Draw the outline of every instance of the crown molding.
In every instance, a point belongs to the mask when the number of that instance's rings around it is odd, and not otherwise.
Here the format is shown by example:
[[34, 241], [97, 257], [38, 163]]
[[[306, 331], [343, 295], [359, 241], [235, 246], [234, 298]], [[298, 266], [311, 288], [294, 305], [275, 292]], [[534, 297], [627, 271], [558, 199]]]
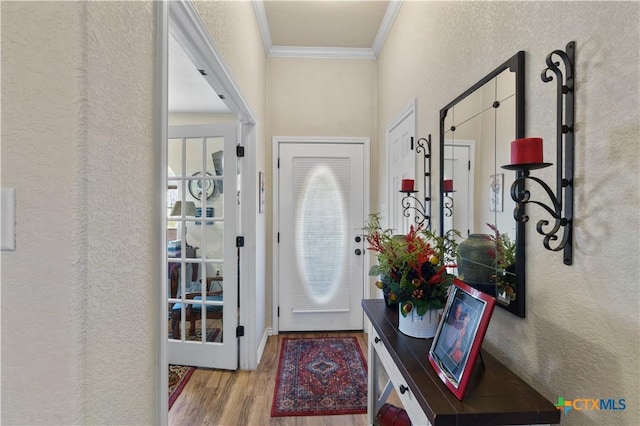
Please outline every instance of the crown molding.
[[389, 3], [382, 21], [372, 45], [372, 49], [376, 57], [378, 56], [382, 48], [387, 36], [391, 29], [397, 15], [401, 7], [403, 0], [393, 0], [389, 2]]
[[325, 59], [377, 59], [372, 49], [368, 48], [338, 48], [316, 47], [277, 46], [272, 46], [268, 53], [268, 57], [308, 58]]
[[272, 47], [272, 41], [270, 35], [270, 31], [267, 18], [263, 0], [254, 0], [253, 3], [260, 32], [266, 54], [268, 55]]
[[266, 55], [270, 57], [307, 58], [336, 59], [376, 59], [381, 50], [384, 43], [402, 4], [403, 0], [390, 0], [371, 48], [341, 48], [319, 47], [274, 46], [273, 47], [267, 17], [264, 5], [264, 0], [254, 0], [253, 2], [257, 20]]

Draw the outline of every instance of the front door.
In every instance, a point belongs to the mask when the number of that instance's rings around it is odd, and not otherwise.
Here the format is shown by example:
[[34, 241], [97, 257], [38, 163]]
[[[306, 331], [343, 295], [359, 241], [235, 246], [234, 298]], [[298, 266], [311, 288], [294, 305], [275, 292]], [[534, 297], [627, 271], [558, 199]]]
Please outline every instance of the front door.
[[362, 236], [362, 229], [365, 218], [365, 194], [369, 189], [365, 185], [365, 150], [369, 146], [361, 142], [281, 142], [278, 146], [279, 165], [278, 174], [278, 289], [279, 329], [283, 331], [363, 330], [363, 315], [361, 304], [364, 292], [364, 261], [366, 249]]
[[167, 165], [168, 169], [167, 190], [167, 261], [165, 266], [168, 284], [166, 309], [168, 314], [169, 330], [167, 355], [168, 363], [222, 369], [238, 369], [238, 347], [236, 335], [238, 320], [237, 290], [238, 286], [238, 261], [235, 240], [237, 235], [238, 185], [239, 180], [236, 153], [236, 129], [234, 125], [171, 126], [168, 130]]

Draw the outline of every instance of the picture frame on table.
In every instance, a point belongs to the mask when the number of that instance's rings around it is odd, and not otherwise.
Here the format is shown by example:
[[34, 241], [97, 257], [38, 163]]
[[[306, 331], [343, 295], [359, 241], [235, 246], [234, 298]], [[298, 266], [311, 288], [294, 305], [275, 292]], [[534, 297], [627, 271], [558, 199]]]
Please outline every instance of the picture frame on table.
[[441, 319], [430, 349], [428, 353], [428, 359], [442, 381], [458, 400], [462, 400], [469, 384], [495, 304], [494, 298], [469, 286], [457, 278], [455, 278]]

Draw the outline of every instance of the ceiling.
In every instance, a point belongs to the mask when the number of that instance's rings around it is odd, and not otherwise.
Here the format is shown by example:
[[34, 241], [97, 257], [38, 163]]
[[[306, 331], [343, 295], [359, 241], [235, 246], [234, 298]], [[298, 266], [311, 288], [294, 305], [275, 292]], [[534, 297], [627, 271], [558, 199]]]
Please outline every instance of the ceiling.
[[271, 46], [290, 47], [334, 48], [369, 49], [373, 45], [389, 4], [389, 1], [337, 1], [316, 0], [312, 1], [276, 1], [256, 2], [256, 12], [261, 26], [268, 25], [267, 31], [263, 31], [263, 40], [270, 38]]
[[168, 47], [168, 87], [168, 111], [174, 113], [229, 113], [229, 109], [214, 91], [210, 85], [203, 77], [194, 65], [183, 49], [170, 33]]
[[[253, 1], [260, 29], [266, 54], [271, 57], [302, 57], [375, 59], [402, 2], [396, 0], [392, 1], [370, 0], [362, 1], [306, 0], [302, 1], [276, 0]], [[169, 112], [229, 113], [227, 107], [201, 75], [177, 41], [170, 35], [169, 40]]]

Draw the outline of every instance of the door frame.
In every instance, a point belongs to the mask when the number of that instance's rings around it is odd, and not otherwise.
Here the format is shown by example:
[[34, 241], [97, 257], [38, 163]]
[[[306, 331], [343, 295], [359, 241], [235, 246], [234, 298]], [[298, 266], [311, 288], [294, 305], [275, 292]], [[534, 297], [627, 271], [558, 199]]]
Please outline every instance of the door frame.
[[[245, 247], [242, 252], [239, 265], [241, 280], [239, 297], [244, 301], [240, 308], [240, 324], [244, 325], [245, 334], [239, 347], [239, 361], [240, 369], [256, 368], [259, 356], [256, 342], [257, 328], [251, 314], [256, 311], [256, 299], [247, 295], [255, 294], [256, 280], [256, 207], [251, 200], [257, 199], [257, 159], [256, 155], [257, 137], [257, 120], [232, 77], [231, 73], [214, 41], [200, 18], [194, 5], [190, 0], [176, 1], [162, 0], [156, 3], [156, 64], [155, 68], [156, 94], [156, 131], [158, 151], [155, 174], [157, 187], [153, 189], [158, 195], [157, 208], [161, 214], [155, 216], [155, 224], [160, 236], [157, 240], [159, 244], [155, 256], [157, 265], [163, 265], [167, 262], [166, 237], [166, 171], [168, 124], [168, 40], [170, 29], [193, 62], [210, 71], [206, 78], [216, 93], [225, 93], [225, 103], [238, 123], [239, 131], [238, 145], [250, 148], [245, 150], [244, 164], [238, 164], [243, 174], [241, 196], [242, 212], [239, 220], [240, 228], [245, 238]], [[168, 321], [164, 307], [167, 297], [167, 276], [159, 273], [161, 291], [155, 301], [157, 312], [157, 331], [158, 368], [156, 372], [157, 384], [157, 424], [168, 425], [168, 384], [167, 351]]]
[[[272, 136], [272, 180], [273, 184], [272, 223], [272, 325], [272, 335], [279, 335], [278, 299], [279, 295], [279, 262], [278, 231], [279, 215], [278, 209], [279, 201], [279, 169], [278, 165], [280, 144], [291, 143], [362, 144], [364, 149], [364, 156], [363, 160], [364, 168], [363, 178], [364, 194], [364, 210], [363, 225], [370, 211], [370, 138], [366, 137], [318, 137], [304, 136], [300, 137], [286, 136]], [[368, 277], [368, 271], [370, 267], [370, 256], [365, 255], [362, 281], [363, 289], [363, 298], [368, 299], [370, 295], [370, 289]], [[363, 325], [365, 323], [363, 311]]]
[[[411, 134], [415, 140], [416, 134], [416, 98], [398, 114], [396, 118], [387, 125], [385, 134], [386, 140], [386, 154], [387, 158], [386, 167], [386, 208], [381, 209], [387, 211], [387, 228], [394, 228], [395, 223], [391, 220], [392, 210], [391, 204], [393, 200], [392, 191], [398, 191], [398, 189], [391, 187], [392, 178], [391, 173], [391, 153], [389, 152], [390, 146], [389, 142], [391, 134], [397, 127], [405, 123], [406, 119], [411, 126]], [[413, 167], [410, 174], [416, 179], [417, 176], [422, 176], [417, 173], [415, 150], [412, 146], [412, 155], [414, 156]], [[426, 193], [427, 187], [422, 190]], [[408, 223], [414, 223], [412, 220]]]

